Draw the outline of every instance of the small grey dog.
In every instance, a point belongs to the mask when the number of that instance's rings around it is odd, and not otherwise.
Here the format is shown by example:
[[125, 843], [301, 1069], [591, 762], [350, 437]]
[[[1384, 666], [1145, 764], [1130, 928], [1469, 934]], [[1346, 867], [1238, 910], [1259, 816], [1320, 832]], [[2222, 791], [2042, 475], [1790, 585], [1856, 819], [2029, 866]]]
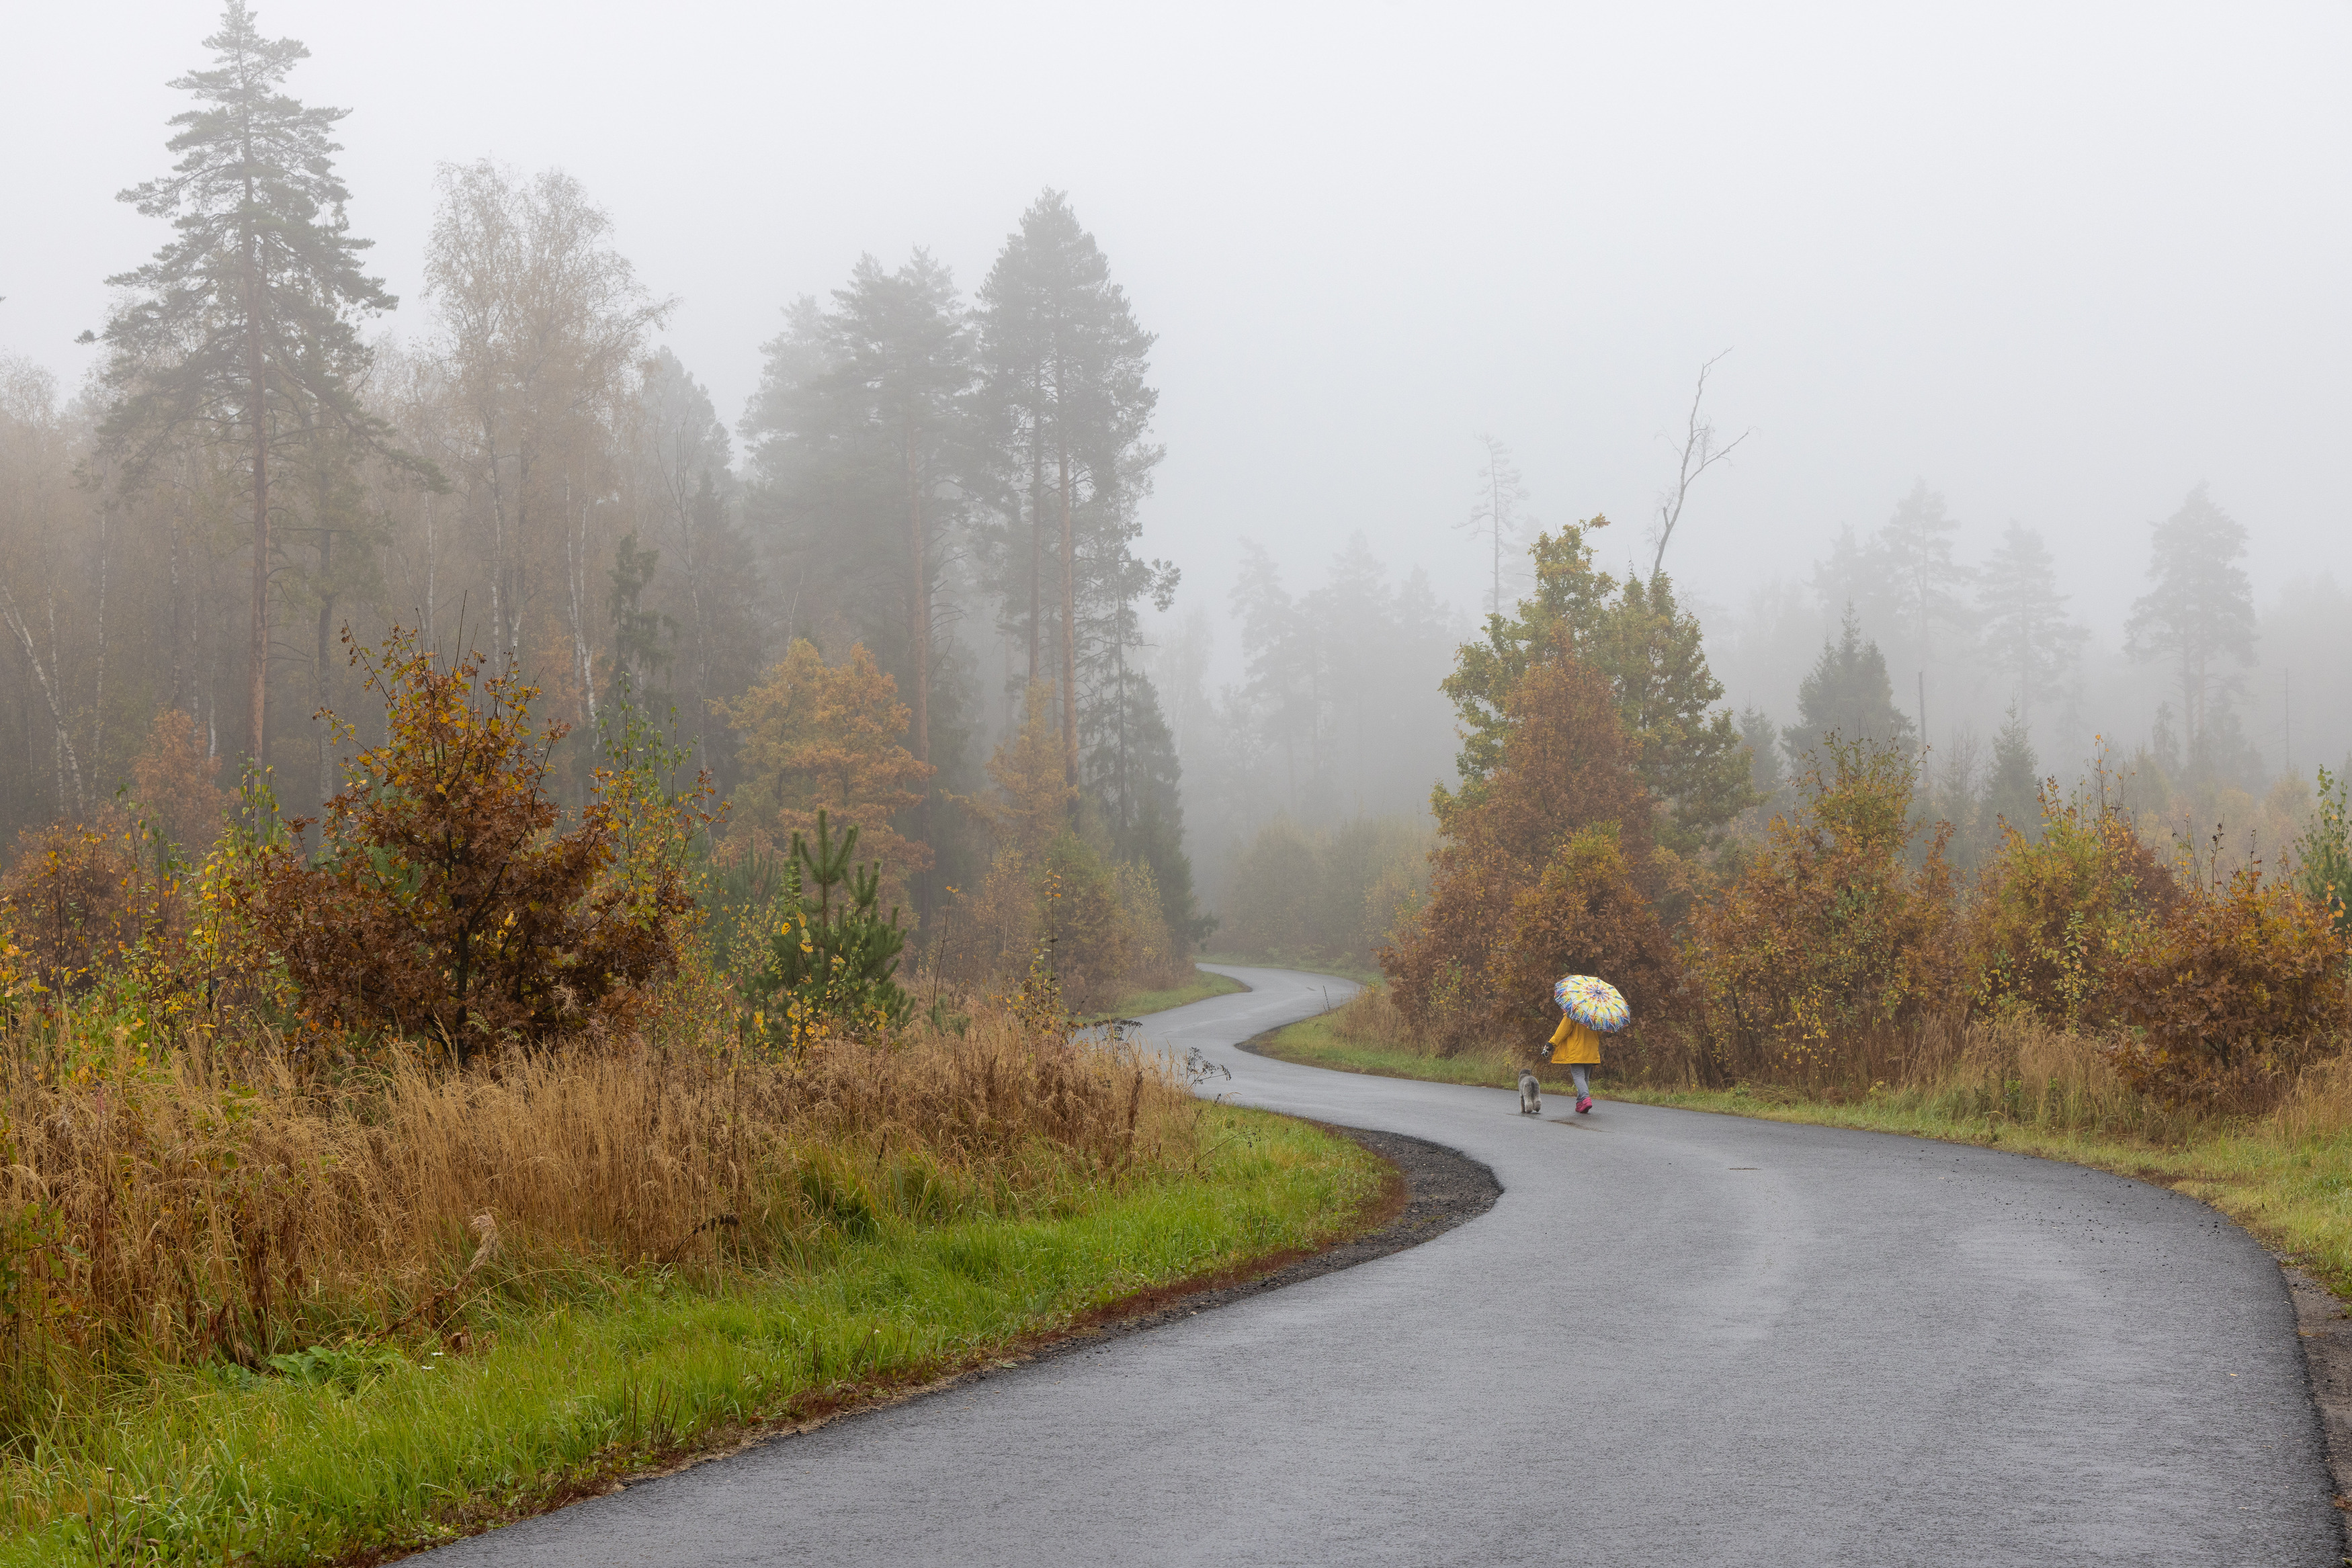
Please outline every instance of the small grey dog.
[[1523, 1068], [1518, 1076], [1519, 1109], [1522, 1115], [1540, 1115], [1541, 1108], [1538, 1081], [1532, 1071]]

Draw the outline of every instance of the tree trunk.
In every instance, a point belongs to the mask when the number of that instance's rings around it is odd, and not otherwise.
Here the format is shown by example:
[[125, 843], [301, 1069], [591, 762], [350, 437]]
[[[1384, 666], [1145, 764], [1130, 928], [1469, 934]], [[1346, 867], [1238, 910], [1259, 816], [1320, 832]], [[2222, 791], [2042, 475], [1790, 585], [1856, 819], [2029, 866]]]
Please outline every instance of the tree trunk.
[[[321, 712], [330, 706], [329, 660], [335, 594], [331, 586], [332, 530], [322, 528], [320, 533], [320, 606], [317, 618], [314, 659], [315, 704]], [[331, 727], [321, 723], [313, 725], [318, 733], [318, 785], [320, 800], [323, 802], [335, 794]]]
[[1042, 396], [1042, 371], [1033, 392], [1030, 440], [1033, 465], [1030, 513], [1031, 532], [1027, 685], [1034, 685], [1041, 677], [1040, 638], [1043, 613], [1042, 587], [1043, 473], [1042, 417], [1036, 413], [1034, 398]]
[[247, 233], [245, 256], [247, 368], [248, 382], [248, 414], [253, 434], [253, 579], [249, 640], [248, 756], [255, 768], [265, 765], [266, 682], [269, 644], [268, 584], [270, 543], [268, 497], [266, 401], [257, 238]]
[[[911, 414], [903, 425], [903, 444], [908, 505], [909, 628], [912, 665], [911, 750], [918, 762], [929, 763], [929, 702], [930, 677], [930, 590], [921, 501], [922, 492]], [[918, 807], [918, 835], [927, 845], [931, 841], [931, 787], [926, 780], [923, 797]], [[919, 913], [929, 913], [930, 873], [926, 871], [919, 882]]]
[[15, 634], [26, 662], [43, 697], [51, 717], [59, 777], [58, 783], [60, 809], [80, 812], [86, 801], [77, 753], [73, 747], [60, 697], [48, 669], [43, 665], [29, 631], [5, 583], [0, 581], [0, 619]]
[[1078, 747], [1076, 689], [1076, 641], [1075, 543], [1072, 472], [1066, 431], [1061, 431], [1059, 456], [1062, 522], [1061, 555], [1062, 560], [1062, 697], [1066, 782], [1074, 789], [1078, 785]]

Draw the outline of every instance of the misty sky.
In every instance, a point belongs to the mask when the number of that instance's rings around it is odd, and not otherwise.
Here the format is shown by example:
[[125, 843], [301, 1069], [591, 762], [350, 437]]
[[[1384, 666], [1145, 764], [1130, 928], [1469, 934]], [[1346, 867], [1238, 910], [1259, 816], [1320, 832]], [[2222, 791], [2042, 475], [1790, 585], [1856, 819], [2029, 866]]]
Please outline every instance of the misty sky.
[[[292, 91], [356, 110], [341, 128], [355, 226], [404, 307], [393, 324], [420, 333], [419, 277], [436, 162], [493, 155], [526, 170], [559, 163], [610, 210], [644, 280], [681, 301], [667, 340], [735, 420], [787, 298], [838, 285], [861, 249], [894, 262], [926, 243], [971, 287], [1041, 186], [1066, 187], [1159, 340], [1162, 466], [1143, 548], [1185, 565], [1188, 598], [1223, 600], [1237, 538], [1261, 538], [1303, 578], [1355, 528], [1394, 564], [1423, 563], [1464, 609], [1484, 591], [1479, 550], [1450, 528], [1468, 511], [1481, 431], [1511, 443], [1544, 520], [1605, 511], [1621, 522], [1606, 555], [1635, 553], [1698, 362], [1728, 347], [1711, 400], [1719, 426], [1757, 434], [1698, 494], [1667, 564], [1705, 600], [1732, 604], [1772, 573], [1801, 575], [1840, 523], [1875, 528], [1916, 476], [1943, 489], [1979, 557], [2011, 517], [2047, 531], [2082, 612], [2109, 645], [2146, 565], [2146, 528], [2200, 479], [2253, 532], [2257, 597], [2321, 568], [2352, 581], [2342, 444], [2352, 424], [2347, 337], [2352, 13], [2340, 5], [1846, 7], [729, 5], [258, 0], [261, 29], [310, 45]], [[10, 149], [0, 262], [0, 344], [79, 382], [93, 354], [68, 340], [106, 313], [101, 277], [143, 261], [164, 233], [110, 197], [165, 168], [163, 121], [188, 101], [162, 83], [199, 63], [219, 9], [208, 0], [16, 7], [0, 68], [0, 129]]]

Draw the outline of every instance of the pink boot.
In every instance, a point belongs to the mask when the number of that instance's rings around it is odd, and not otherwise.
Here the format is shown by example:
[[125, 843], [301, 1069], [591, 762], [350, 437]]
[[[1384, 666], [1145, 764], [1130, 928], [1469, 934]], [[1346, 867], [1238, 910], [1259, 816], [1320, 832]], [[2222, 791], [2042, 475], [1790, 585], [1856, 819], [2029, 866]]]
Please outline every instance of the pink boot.
[[1575, 1106], [1576, 1112], [1580, 1114], [1589, 1113], [1592, 1109], [1593, 1102], [1590, 1095], [1586, 1094], [1579, 1099]]

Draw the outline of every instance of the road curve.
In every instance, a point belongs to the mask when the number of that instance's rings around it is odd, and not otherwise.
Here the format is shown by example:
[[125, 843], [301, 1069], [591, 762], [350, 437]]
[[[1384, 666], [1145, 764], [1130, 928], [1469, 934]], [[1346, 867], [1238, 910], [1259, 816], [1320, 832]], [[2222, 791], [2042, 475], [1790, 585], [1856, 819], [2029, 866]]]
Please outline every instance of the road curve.
[[830, 1426], [440, 1550], [436, 1567], [525, 1565], [1299, 1563], [1857, 1564], [2338, 1564], [2344, 1545], [2282, 1276], [2260, 1247], [2206, 1207], [2158, 1188], [2060, 1164], [1906, 1138], [1608, 1103], [1583, 1118], [1552, 1096], [1542, 1120], [1519, 1117], [1507, 1092], [1321, 1071], [1235, 1051], [1236, 1042], [1344, 998], [1349, 983], [1277, 970], [1229, 968], [1255, 989], [1158, 1015], [1150, 1033], [1229, 1065], [1236, 1101], [1444, 1142], [1492, 1166], [1506, 1190], [1492, 1212], [1422, 1247], [1159, 1329]]

